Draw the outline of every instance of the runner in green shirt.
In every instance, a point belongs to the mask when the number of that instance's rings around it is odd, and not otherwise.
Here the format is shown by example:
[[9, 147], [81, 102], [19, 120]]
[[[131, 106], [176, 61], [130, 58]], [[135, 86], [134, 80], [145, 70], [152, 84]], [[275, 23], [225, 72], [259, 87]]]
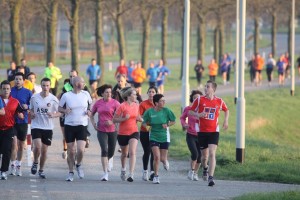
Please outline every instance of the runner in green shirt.
[[157, 94], [153, 96], [153, 102], [156, 107], [146, 110], [143, 116], [143, 125], [145, 128], [148, 124], [152, 128], [149, 130], [150, 136], [150, 143], [151, 147], [154, 157], [154, 171], [155, 175], [153, 179], [153, 183], [158, 184], [160, 183], [158, 175], [159, 164], [160, 160], [163, 164], [165, 169], [168, 170], [169, 168], [169, 163], [167, 159], [169, 145], [170, 141], [169, 126], [174, 125], [176, 117], [172, 111], [164, 106], [165, 102], [164, 96], [161, 94]]

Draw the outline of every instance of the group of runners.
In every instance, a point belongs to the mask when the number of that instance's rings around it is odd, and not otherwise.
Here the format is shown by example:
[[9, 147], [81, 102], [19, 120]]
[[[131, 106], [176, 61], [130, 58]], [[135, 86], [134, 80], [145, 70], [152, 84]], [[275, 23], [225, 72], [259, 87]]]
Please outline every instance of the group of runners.
[[[116, 74], [117, 85], [105, 84], [95, 89], [98, 98], [93, 101], [89, 92], [85, 90], [85, 82], [75, 69], [69, 72], [69, 79], [64, 80], [63, 93], [58, 98], [51, 93], [51, 78], [42, 78], [39, 92], [24, 88], [25, 74], [21, 72], [14, 73], [14, 86], [7, 80], [1, 82], [0, 121], [0, 142], [2, 158], [1, 173], [1, 179], [6, 180], [8, 174], [22, 176], [22, 157], [28, 129], [30, 129], [33, 142], [33, 161], [31, 169], [32, 175], [37, 173], [40, 178], [46, 179], [45, 166], [48, 147], [51, 146], [54, 124], [53, 119], [59, 116], [64, 138], [64, 148], [63, 157], [67, 158], [68, 170], [66, 181], [73, 181], [75, 169], [79, 178], [84, 179], [83, 160], [88, 134], [87, 127], [90, 119], [91, 123], [97, 132], [97, 136], [101, 149], [101, 160], [103, 171], [100, 181], [109, 181], [109, 173], [112, 169], [113, 159], [117, 141], [121, 150], [121, 165], [120, 176], [123, 181], [134, 182], [137, 146], [140, 139], [143, 149], [143, 168], [142, 179], [146, 181], [150, 180], [156, 184], [160, 183], [159, 174], [159, 163], [161, 162], [166, 170], [169, 170], [168, 153], [170, 142], [170, 132], [169, 127], [175, 124], [176, 118], [173, 112], [165, 106], [165, 99], [163, 94], [159, 94], [158, 89], [151, 84], [147, 91], [148, 99], [143, 101], [135, 88], [129, 85], [125, 74]], [[201, 165], [203, 169], [203, 179], [208, 181], [208, 186], [214, 186], [213, 176], [216, 163], [215, 156], [219, 138], [219, 131], [218, 118], [220, 110], [225, 111], [225, 120], [223, 126], [226, 130], [228, 123], [229, 111], [224, 101], [214, 95], [217, 85], [212, 81], [208, 81], [205, 86], [205, 95], [198, 90], [192, 91], [190, 98], [192, 105], [186, 108], [180, 118], [182, 126], [187, 130], [186, 142], [191, 152], [191, 168], [187, 175], [190, 180], [198, 181], [198, 171]], [[129, 170], [125, 169], [127, 160], [129, 158]], [[39, 84], [33, 83], [34, 88], [38, 88]], [[142, 123], [139, 129], [138, 122]], [[90, 81], [90, 86], [95, 82]], [[94, 119], [97, 114], [98, 120]]]

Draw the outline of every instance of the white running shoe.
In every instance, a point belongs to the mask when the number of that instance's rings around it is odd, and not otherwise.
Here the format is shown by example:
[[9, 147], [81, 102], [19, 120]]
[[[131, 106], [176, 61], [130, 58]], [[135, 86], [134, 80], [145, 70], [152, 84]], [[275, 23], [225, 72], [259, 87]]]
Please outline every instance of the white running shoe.
[[82, 179], [84, 178], [84, 173], [81, 165], [77, 166], [76, 164], [76, 168], [78, 175], [79, 178]]
[[126, 179], [126, 171], [121, 171], [120, 178], [121, 176], [122, 181], [125, 181]]
[[15, 176], [16, 174], [16, 166], [12, 164], [11, 167], [10, 171], [10, 175], [11, 175]]
[[17, 166], [16, 169], [16, 175], [18, 176], [22, 176], [22, 173], [21, 166]]
[[109, 159], [108, 162], [108, 166], [107, 171], [110, 172], [113, 168], [113, 157]]
[[167, 159], [163, 165], [165, 170], [168, 171], [169, 169], [169, 163]]
[[193, 180], [194, 176], [194, 171], [193, 170], [189, 170], [188, 173], [188, 178], [189, 180]]
[[143, 173], [142, 179], [145, 181], [148, 181], [149, 177], [148, 176], [148, 170], [144, 170]]
[[159, 178], [159, 176], [154, 176], [153, 180], [153, 184], [159, 184], [160, 183]]
[[108, 181], [108, 173], [107, 172], [105, 173], [104, 174], [101, 178], [101, 181]]
[[69, 172], [68, 177], [64, 180], [71, 182], [73, 181], [74, 177], [74, 173], [73, 172]]
[[193, 177], [193, 181], [198, 181], [199, 180], [198, 173], [194, 173]]
[[67, 150], [62, 152], [62, 157], [63, 159], [67, 159]]
[[1, 172], [1, 180], [7, 180], [7, 176], [6, 172]]

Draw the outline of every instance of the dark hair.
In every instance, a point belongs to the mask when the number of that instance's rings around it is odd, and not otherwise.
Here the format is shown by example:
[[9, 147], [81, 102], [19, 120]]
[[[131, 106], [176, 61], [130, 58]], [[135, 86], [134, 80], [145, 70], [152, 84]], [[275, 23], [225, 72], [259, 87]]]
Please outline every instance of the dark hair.
[[204, 94], [199, 90], [192, 90], [191, 95], [190, 93], [190, 98], [189, 99], [191, 104], [194, 100], [193, 97], [193, 96], [197, 94], [202, 95]]
[[148, 94], [149, 90], [153, 89], [153, 91], [154, 89], [157, 94], [158, 92], [158, 91], [157, 87], [153, 86], [150, 86], [147, 91]]
[[25, 58], [23, 58], [20, 60], [21, 62], [25, 60]]
[[155, 106], [155, 103], [158, 103], [161, 98], [165, 96], [161, 94], [155, 94], [153, 97], [153, 102]]
[[68, 78], [64, 80], [64, 84], [69, 83], [70, 83], [70, 79]]
[[78, 73], [76, 74], [79, 75], [78, 71], [76, 69], [72, 69], [70, 72], [70, 73], [74, 72]]
[[92, 58], [91, 61], [96, 61], [95, 58]]
[[9, 85], [11, 88], [10, 82], [7, 80], [5, 80], [1, 82], [1, 89], [3, 85]]
[[209, 80], [208, 79], [207, 83], [211, 83], [213, 87], [214, 91], [216, 91], [217, 87], [217, 83], [213, 82], [215, 81]]
[[28, 73], [26, 77], [27, 77], [27, 80], [29, 76], [34, 75], [36, 79], [36, 74], [33, 72], [29, 72], [31, 73]]
[[25, 80], [25, 75], [23, 73], [19, 72], [18, 71], [15, 75], [15, 77], [18, 76], [22, 76], [23, 80]]
[[112, 85], [106, 84], [105, 84], [101, 86], [96, 89], [97, 93], [98, 96], [103, 97], [102, 95], [105, 91], [105, 90], [110, 88], [111, 89], [112, 89]]
[[25, 67], [23, 66], [17, 66], [16, 68], [19, 73], [18, 69], [19, 70], [20, 69], [24, 69], [25, 71]]
[[51, 84], [51, 80], [49, 78], [45, 77], [42, 79], [41, 80], [41, 84], [44, 80], [44, 82], [50, 82]]

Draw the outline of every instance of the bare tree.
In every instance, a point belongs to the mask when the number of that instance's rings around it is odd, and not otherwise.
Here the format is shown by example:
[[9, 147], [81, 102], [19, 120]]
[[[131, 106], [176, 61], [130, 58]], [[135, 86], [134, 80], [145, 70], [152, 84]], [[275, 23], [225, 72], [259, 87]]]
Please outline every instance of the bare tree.
[[162, 15], [163, 13], [161, 27], [162, 27], [161, 38], [162, 43], [161, 44], [161, 58], [163, 61], [165, 65], [166, 63], [167, 56], [168, 42], [168, 20], [169, 12], [170, 0], [165, 0], [163, 3], [163, 8]]
[[108, 0], [105, 5], [107, 10], [110, 14], [112, 18], [115, 23], [116, 28], [117, 32], [117, 36], [119, 51], [119, 55], [120, 59], [122, 59], [126, 60], [126, 48], [124, 31], [123, 16], [127, 11], [131, 9], [135, 2], [136, 1], [120, 0]]
[[46, 48], [46, 67], [49, 62], [54, 62], [55, 64], [56, 58], [56, 41], [57, 23], [58, 3], [59, 3], [58, 0], [50, 0], [44, 1], [46, 0], [40, 0], [40, 2], [43, 7], [43, 8], [47, 15], [46, 30], [47, 39]]
[[8, 0], [8, 4], [10, 9], [10, 15], [11, 13], [10, 20], [10, 30], [11, 40], [12, 56], [12, 60], [14, 60], [18, 66], [20, 64], [21, 54], [21, 34], [19, 26], [20, 18], [20, 12], [22, 5], [22, 0]]
[[142, 44], [142, 52], [141, 59], [142, 67], [146, 69], [147, 69], [148, 57], [149, 39], [151, 27], [150, 27], [153, 14], [154, 10], [156, 7], [156, 2], [152, 0], [147, 1], [145, 0], [141, 0], [140, 4], [141, 6], [141, 11], [142, 27], [143, 31]]
[[80, 0], [69, 0], [71, 4], [71, 11], [69, 11], [69, 10], [65, 4], [61, 4], [67, 18], [69, 22], [70, 27], [69, 28], [70, 33], [71, 51], [71, 68], [79, 71], [79, 60], [78, 56], [79, 52], [79, 36], [78, 38], [79, 30], [79, 17], [78, 13], [79, 13]]
[[96, 0], [95, 15], [96, 13], [96, 27], [95, 31], [96, 41], [96, 47], [97, 53], [96, 51], [97, 59], [97, 63], [100, 65], [102, 73], [101, 72], [100, 83], [101, 86], [104, 82], [104, 77], [105, 71], [104, 60], [103, 51], [104, 47], [103, 36], [103, 0]]

